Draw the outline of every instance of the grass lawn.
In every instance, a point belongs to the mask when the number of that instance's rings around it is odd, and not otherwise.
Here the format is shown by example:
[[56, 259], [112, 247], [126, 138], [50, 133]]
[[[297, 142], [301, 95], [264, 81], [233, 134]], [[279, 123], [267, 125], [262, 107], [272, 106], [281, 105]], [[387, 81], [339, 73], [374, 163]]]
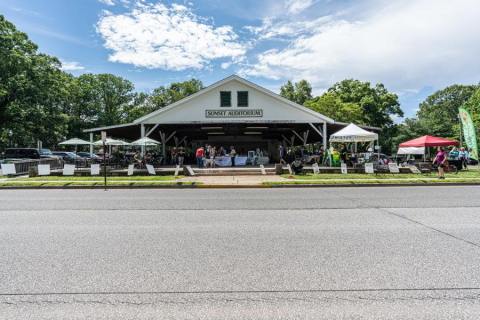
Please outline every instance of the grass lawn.
[[[103, 182], [104, 178], [101, 176], [40, 176], [42, 177], [22, 178], [15, 179], [15, 181], [73, 181], [71, 182], [79, 181], [88, 181], [97, 182], [95, 181]], [[183, 178], [183, 176], [177, 176], [179, 177], [171, 176], [114, 176], [112, 177], [107, 177], [107, 182], [110, 181], [114, 182], [121, 181], [173, 181], [177, 179]]]
[[480, 183], [480, 172], [477, 168], [466, 171], [462, 171], [457, 174], [450, 173], [446, 174], [446, 179], [444, 180], [437, 179], [436, 173], [424, 174], [345, 174], [320, 174], [316, 175], [312, 174], [300, 175], [282, 175], [289, 181], [275, 182], [268, 182], [267, 185], [298, 184], [318, 184], [322, 185], [329, 184], [393, 184], [424, 183], [426, 184], [433, 183]]
[[[103, 177], [79, 176], [46, 176], [44, 177], [22, 178], [14, 178], [2, 181], [0, 181], [0, 187], [38, 187], [49, 186], [53, 187], [86, 186], [103, 186]], [[183, 177], [165, 176], [139, 176], [131, 177], [124, 176], [120, 177], [107, 177], [107, 186], [150, 186], [173, 185], [191, 185], [194, 183], [188, 182], [181, 182], [176, 180]]]
[[[348, 174], [321, 174], [315, 175], [310, 173], [305, 175], [283, 175], [281, 176], [288, 179], [297, 180], [324, 180], [328, 179], [339, 180], [364, 179], [371, 179], [375, 180], [384, 179], [414, 179], [435, 178], [437, 177], [436, 173], [424, 174], [362, 174], [358, 173]], [[467, 171], [462, 171], [456, 174], [452, 173], [447, 173], [445, 178], [454, 178], [458, 179], [463, 178], [480, 178], [480, 170], [469, 170]]]

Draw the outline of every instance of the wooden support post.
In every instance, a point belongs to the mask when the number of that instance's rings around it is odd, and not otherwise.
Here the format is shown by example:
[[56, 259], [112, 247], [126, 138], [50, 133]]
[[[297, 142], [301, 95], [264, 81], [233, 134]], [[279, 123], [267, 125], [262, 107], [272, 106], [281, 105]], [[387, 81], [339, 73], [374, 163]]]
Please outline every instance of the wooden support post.
[[160, 135], [162, 146], [162, 154], [164, 161], [166, 158], [166, 134], [164, 132], [160, 131], [159, 133]]
[[291, 130], [294, 135], [295, 135], [299, 138], [302, 143], [304, 143], [304, 138], [303, 140], [302, 136], [299, 135], [295, 130]]
[[327, 149], [327, 135], [328, 137], [327, 130], [327, 124], [325, 121], [323, 124], [323, 147], [325, 152]]
[[147, 137], [160, 125], [158, 124], [157, 124], [147, 132], [145, 136]]
[[303, 133], [303, 145], [306, 146], [307, 144], [309, 132], [309, 130], [308, 130], [304, 132]]
[[[144, 138], [145, 136], [145, 126], [142, 122], [141, 127], [141, 138]], [[145, 153], [145, 145], [142, 145], [141, 148], [141, 157], [143, 157]]]

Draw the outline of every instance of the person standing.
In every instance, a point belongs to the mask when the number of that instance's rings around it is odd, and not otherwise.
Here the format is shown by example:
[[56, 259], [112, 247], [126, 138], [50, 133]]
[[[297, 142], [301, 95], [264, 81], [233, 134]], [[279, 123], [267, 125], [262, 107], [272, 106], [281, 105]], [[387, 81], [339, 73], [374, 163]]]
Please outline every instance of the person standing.
[[438, 147], [436, 156], [435, 157], [432, 163], [438, 166], [438, 175], [439, 179], [445, 179], [445, 177], [444, 168], [446, 163], [447, 157], [446, 153], [443, 149], [442, 147]]
[[182, 167], [184, 162], [185, 152], [183, 147], [180, 147], [178, 153], [178, 155], [177, 160], [178, 160], [177, 164], [181, 167]]
[[235, 165], [236, 150], [235, 150], [234, 146], [231, 146], [230, 151], [231, 162], [231, 166], [234, 167]]
[[171, 165], [175, 165], [177, 161], [177, 148], [175, 147], [173, 147], [170, 152], [170, 163]]
[[196, 154], [196, 159], [198, 168], [202, 168], [203, 166], [203, 162], [205, 154], [205, 151], [203, 147], [202, 146], [198, 148], [197, 147]]
[[285, 157], [285, 149], [283, 145], [281, 143], [279, 146], [279, 152], [280, 164], [286, 164]]
[[468, 151], [466, 151], [464, 147], [461, 147], [459, 153], [459, 159], [461, 162], [461, 164], [462, 168], [467, 169], [468, 162], [467, 159], [467, 155]]
[[210, 164], [213, 169], [216, 166], [215, 161], [216, 151], [216, 147], [212, 146], [211, 145], [210, 154], [210, 162], [211, 160]]

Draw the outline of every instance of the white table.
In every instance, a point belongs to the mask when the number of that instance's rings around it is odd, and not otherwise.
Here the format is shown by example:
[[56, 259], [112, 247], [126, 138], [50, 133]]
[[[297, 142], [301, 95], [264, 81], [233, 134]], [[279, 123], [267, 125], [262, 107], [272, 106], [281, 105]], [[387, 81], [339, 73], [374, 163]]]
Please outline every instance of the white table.
[[[215, 165], [221, 167], [228, 167], [232, 165], [231, 158], [230, 156], [218, 156], [220, 157], [215, 157]], [[236, 156], [235, 159], [235, 166], [245, 166], [248, 158], [247, 156]]]

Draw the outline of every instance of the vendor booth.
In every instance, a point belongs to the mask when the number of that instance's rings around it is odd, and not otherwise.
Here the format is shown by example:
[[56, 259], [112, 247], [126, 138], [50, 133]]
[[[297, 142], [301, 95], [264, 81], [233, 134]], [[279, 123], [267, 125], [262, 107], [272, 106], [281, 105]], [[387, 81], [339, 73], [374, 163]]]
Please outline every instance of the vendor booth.
[[[372, 152], [367, 153], [367, 158], [371, 154], [373, 154], [373, 143], [379, 138], [377, 133], [368, 131], [352, 123], [349, 124], [349, 125], [335, 133], [331, 135], [329, 141], [332, 143], [341, 143], [345, 144], [349, 143], [353, 143], [353, 150], [351, 150], [351, 155], [350, 159], [353, 165], [358, 162], [359, 159], [357, 153], [358, 150], [357, 145], [359, 143], [370, 143], [370, 148], [369, 148]], [[341, 160], [336, 158], [343, 157], [342, 161], [346, 163], [346, 155], [342, 155], [336, 150], [332, 150], [332, 165], [336, 166], [340, 165], [339, 160]], [[362, 160], [370, 160], [364, 158]]]
[[[443, 138], [426, 135], [421, 137], [420, 137], [404, 142], [399, 145], [399, 149], [396, 155], [423, 155], [423, 162], [417, 163], [421, 167], [426, 165], [431, 166], [430, 155], [430, 148], [443, 147], [456, 146], [460, 145], [458, 141]], [[461, 162], [455, 159], [449, 159], [449, 162], [454, 165], [459, 169], [461, 169]]]

